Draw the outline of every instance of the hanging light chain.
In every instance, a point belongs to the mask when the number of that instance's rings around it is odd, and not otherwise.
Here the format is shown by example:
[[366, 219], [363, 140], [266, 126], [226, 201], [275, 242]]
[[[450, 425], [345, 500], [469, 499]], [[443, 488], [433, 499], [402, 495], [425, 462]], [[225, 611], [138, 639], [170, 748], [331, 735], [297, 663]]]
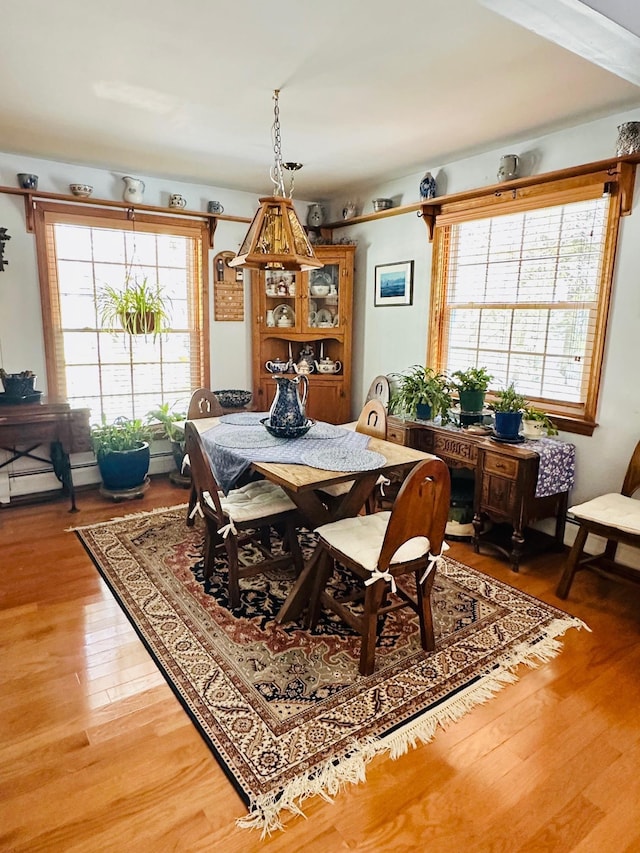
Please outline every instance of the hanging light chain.
[[279, 90], [274, 90], [274, 121], [272, 129], [274, 156], [274, 165], [271, 171], [271, 179], [275, 188], [275, 194], [285, 198], [284, 180], [282, 162], [281, 137], [279, 115]]

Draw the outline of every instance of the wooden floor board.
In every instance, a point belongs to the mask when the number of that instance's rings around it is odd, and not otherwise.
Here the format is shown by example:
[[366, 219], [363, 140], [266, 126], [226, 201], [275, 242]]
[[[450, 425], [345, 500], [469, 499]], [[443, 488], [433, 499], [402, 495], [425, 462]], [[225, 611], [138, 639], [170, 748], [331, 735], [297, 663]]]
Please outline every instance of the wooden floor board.
[[476, 555], [467, 543], [452, 543], [451, 556], [583, 619], [592, 632], [569, 630], [559, 656], [537, 669], [518, 668], [519, 680], [395, 761], [379, 756], [368, 766], [366, 784], [346, 787], [331, 804], [318, 797], [304, 803], [307, 817], [285, 816], [286, 831], [268, 837], [236, 827], [235, 820], [246, 813], [243, 803], [154, 665], [75, 534], [67, 529], [154, 508], [185, 504], [189, 494], [156, 477], [142, 501], [114, 505], [93, 491], [77, 493], [78, 513], [69, 513], [66, 500], [0, 509], [0, 850], [93, 853], [133, 849], [147, 853], [206, 851], [304, 853], [487, 852], [640, 853], [638, 806], [640, 799], [640, 586], [616, 582], [580, 572], [565, 603], [554, 596], [564, 556], [546, 555], [522, 564], [518, 575], [489, 552]]

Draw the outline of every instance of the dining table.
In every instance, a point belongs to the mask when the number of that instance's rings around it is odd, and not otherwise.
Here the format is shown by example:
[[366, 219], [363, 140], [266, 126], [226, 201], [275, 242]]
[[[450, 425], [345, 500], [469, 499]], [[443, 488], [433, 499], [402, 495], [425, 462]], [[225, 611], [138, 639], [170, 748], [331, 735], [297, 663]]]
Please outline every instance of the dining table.
[[[433, 454], [355, 432], [355, 422], [338, 426], [319, 422], [303, 437], [272, 442], [262, 436], [267, 434], [261, 421], [268, 413], [247, 413], [246, 417], [231, 415], [213, 418], [199, 418], [191, 421], [198, 431], [209, 456], [216, 480], [225, 492], [234, 485], [227, 478], [229, 471], [236, 471], [238, 477], [250, 469], [281, 487], [296, 506], [305, 526], [312, 530], [324, 524], [358, 514], [380, 478], [392, 473], [406, 475], [419, 461], [435, 458]], [[297, 619], [309, 600], [317, 557], [316, 550], [295, 581], [290, 592], [276, 617], [277, 623]], [[324, 502], [321, 490], [338, 483], [350, 483], [350, 488], [336, 501]], [[334, 464], [336, 468], [322, 467]]]

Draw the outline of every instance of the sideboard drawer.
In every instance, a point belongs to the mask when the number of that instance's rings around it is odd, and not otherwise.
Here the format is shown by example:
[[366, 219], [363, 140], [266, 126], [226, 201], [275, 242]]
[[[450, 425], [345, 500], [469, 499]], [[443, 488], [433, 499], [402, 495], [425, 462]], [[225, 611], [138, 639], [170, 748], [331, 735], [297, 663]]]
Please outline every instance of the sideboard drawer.
[[405, 446], [409, 446], [409, 437], [408, 430], [402, 427], [394, 425], [388, 425], [387, 430], [386, 439], [391, 442]]
[[510, 459], [495, 453], [487, 452], [484, 457], [484, 470], [489, 473], [512, 479], [516, 479], [518, 468], [518, 461], [515, 459]]
[[477, 446], [475, 441], [469, 441], [465, 436], [461, 437], [455, 434], [444, 431], [440, 431], [434, 434], [433, 439], [432, 452], [441, 458], [449, 465], [475, 467], [477, 459]]

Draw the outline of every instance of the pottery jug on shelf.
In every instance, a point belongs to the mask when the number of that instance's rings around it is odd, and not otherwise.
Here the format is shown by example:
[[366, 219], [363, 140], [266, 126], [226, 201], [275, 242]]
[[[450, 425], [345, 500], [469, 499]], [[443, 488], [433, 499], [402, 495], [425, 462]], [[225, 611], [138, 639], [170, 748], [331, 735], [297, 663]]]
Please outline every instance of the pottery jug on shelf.
[[140, 179], [135, 178], [128, 176], [126, 176], [121, 179], [125, 182], [125, 188], [123, 194], [123, 199], [128, 202], [133, 203], [142, 203], [145, 187], [145, 183]]
[[[304, 426], [307, 422], [305, 407], [308, 391], [308, 380], [306, 375], [299, 375], [292, 379], [280, 376], [275, 377], [277, 385], [274, 399], [269, 412], [270, 425], [277, 429], [294, 429]], [[299, 392], [299, 385], [302, 385], [302, 397]]]

